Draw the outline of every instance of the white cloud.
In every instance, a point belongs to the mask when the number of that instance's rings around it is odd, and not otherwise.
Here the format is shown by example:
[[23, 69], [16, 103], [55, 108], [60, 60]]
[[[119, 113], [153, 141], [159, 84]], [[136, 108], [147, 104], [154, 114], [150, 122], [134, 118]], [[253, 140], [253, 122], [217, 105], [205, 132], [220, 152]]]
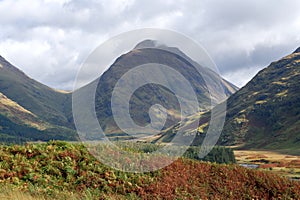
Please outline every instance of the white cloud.
[[238, 70], [231, 72], [230, 72], [223, 74], [223, 77], [228, 80], [231, 80], [233, 84], [240, 86], [243, 86], [251, 80], [261, 69], [258, 67], [250, 67], [248, 68], [242, 68]]
[[32, 77], [46, 84], [56, 88], [71, 89], [76, 72], [89, 53], [105, 40], [119, 33], [137, 28], [152, 27], [171, 29], [186, 34], [200, 43], [207, 49], [218, 66], [222, 74], [230, 81], [241, 86], [253, 76], [255, 72], [271, 62], [293, 51], [300, 43], [300, 14], [298, 10], [300, 2], [295, 0], [275, 2], [271, 0], [260, 0], [248, 1], [230, 0], [226, 1], [210, 0], [195, 1], [183, 0], [174, 1], [170, 0], [161, 1], [157, 0], [150, 1], [130, 0], [104, 0], [100, 1], [94, 0], [67, 0], [63, 1], [35, 0], [2, 0], [0, 4], [0, 54], [16, 65]]

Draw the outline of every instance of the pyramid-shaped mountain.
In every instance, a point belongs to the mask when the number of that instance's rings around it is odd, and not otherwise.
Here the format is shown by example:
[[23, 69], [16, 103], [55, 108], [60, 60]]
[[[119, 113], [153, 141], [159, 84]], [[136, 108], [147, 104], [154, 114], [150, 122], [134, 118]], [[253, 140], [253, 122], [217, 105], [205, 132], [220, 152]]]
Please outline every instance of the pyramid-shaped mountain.
[[[96, 95], [96, 111], [101, 127], [104, 127], [104, 132], [108, 135], [115, 136], [119, 139], [126, 136], [117, 126], [112, 116], [111, 103], [112, 92], [118, 80], [128, 71], [138, 66], [149, 63], [157, 63], [168, 66], [176, 70], [188, 80], [196, 94], [202, 110], [207, 110], [211, 108], [211, 95], [218, 95], [217, 91], [213, 89], [209, 91], [205, 82], [203, 76], [209, 77], [213, 85], [219, 83], [220, 81], [219, 75], [210, 69], [205, 67], [201, 67], [201, 74], [197, 72], [196, 67], [198, 64], [186, 55], [179, 49], [175, 47], [170, 47], [163, 45], [158, 45], [158, 41], [146, 40], [136, 45], [136, 46], [133, 50], [119, 57], [102, 76], [99, 80]], [[150, 117], [148, 114], [149, 108], [155, 104], [159, 104], [167, 109], [168, 117], [165, 127], [166, 128], [174, 124], [180, 120], [180, 109], [178, 101], [175, 95], [169, 89], [156, 84], [148, 84], [137, 89], [130, 99], [130, 113], [135, 123], [141, 126], [146, 126], [150, 121]], [[237, 87], [222, 78], [221, 83], [227, 97], [234, 93], [237, 89]], [[172, 77], [172, 82], [180, 82], [179, 77]], [[184, 93], [184, 98], [189, 98], [190, 94]]]

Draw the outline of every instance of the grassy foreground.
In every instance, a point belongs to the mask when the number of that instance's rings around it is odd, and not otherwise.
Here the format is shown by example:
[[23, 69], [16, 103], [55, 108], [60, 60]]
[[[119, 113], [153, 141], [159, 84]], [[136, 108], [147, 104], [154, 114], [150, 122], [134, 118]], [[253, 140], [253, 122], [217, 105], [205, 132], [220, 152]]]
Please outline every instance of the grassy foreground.
[[158, 171], [140, 174], [136, 173], [127, 173], [115, 170], [105, 166], [91, 156], [84, 146], [79, 144], [73, 144], [62, 142], [50, 142], [39, 144], [30, 144], [22, 146], [0, 146], [0, 199], [120, 199], [222, 199], [300, 199], [300, 183], [295, 181], [291, 181], [283, 177], [280, 177], [272, 173], [247, 169], [234, 164], [220, 164], [208, 163], [182, 158], [165, 168]]

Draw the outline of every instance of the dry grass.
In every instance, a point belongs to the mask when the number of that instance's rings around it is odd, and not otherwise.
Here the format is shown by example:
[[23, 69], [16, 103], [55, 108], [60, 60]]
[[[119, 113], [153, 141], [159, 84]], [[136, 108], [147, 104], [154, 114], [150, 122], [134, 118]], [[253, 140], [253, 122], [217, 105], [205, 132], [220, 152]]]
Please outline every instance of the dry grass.
[[296, 160], [300, 159], [300, 156], [296, 156], [285, 154], [269, 151], [243, 150], [234, 150], [234, 153], [238, 161], [244, 161], [246, 162], [252, 159], [252, 160], [255, 159], [266, 158], [271, 161], [275, 162], [282, 161], [289, 161]]
[[38, 119], [38, 117], [34, 114], [20, 105], [16, 102], [10, 99], [0, 92], [0, 112], [3, 113], [13, 121], [19, 124], [19, 123], [23, 123], [27, 125], [38, 129], [39, 130], [44, 130], [49, 127], [49, 124]]
[[[84, 200], [82, 199], [89, 200], [93, 198], [87, 193], [83, 194], [80, 196], [77, 194], [69, 192], [61, 191], [61, 193], [56, 193], [53, 197], [47, 196], [40, 194], [41, 195], [37, 194], [32, 195], [27, 191], [23, 191], [13, 186], [9, 185], [0, 185], [0, 199], [3, 200]], [[119, 197], [117, 198], [117, 194], [115, 199], [122, 199]], [[106, 199], [110, 199], [108, 195]]]
[[72, 92], [73, 91], [69, 91], [57, 89], [53, 89], [54, 91], [65, 94], [71, 94]]
[[[286, 176], [291, 177], [300, 177], [300, 156], [296, 156], [269, 151], [265, 151], [245, 150], [234, 150], [235, 158], [236, 156], [237, 163], [247, 163], [258, 164], [261, 166], [258, 168], [265, 170], [271, 170], [276, 173]], [[268, 163], [264, 162], [268, 161]]]
[[1, 188], [1, 190], [0, 199], [13, 200], [45, 200], [45, 198], [41, 197], [34, 197], [31, 195], [27, 193], [21, 191], [17, 189], [7, 188], [9, 187], [3, 187], [5, 188]]
[[277, 97], [286, 97], [288, 93], [288, 90], [285, 90], [281, 92], [276, 94]]
[[6, 97], [4, 94], [0, 93], [0, 103], [4, 105], [5, 106], [19, 110], [21, 112], [27, 113], [33, 115], [34, 117], [34, 114], [29, 111], [18, 104], [14, 101]]

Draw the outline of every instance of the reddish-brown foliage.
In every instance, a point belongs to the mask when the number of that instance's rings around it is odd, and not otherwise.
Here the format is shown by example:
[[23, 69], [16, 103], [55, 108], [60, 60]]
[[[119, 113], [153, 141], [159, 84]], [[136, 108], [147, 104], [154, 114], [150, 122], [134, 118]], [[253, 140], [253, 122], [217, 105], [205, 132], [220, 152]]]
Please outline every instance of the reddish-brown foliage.
[[217, 165], [190, 161], [181, 159], [162, 170], [162, 175], [153, 183], [139, 190], [139, 194], [145, 199], [156, 199], [160, 198], [165, 199], [173, 199], [185, 197], [189, 199], [241, 199], [278, 199], [288, 197], [296, 199], [300, 199], [300, 184], [297, 182], [293, 182], [274, 174], [255, 170], [246, 169], [236, 165]]
[[[130, 195], [144, 199], [300, 199], [300, 182], [292, 181], [274, 174], [257, 170], [246, 169], [237, 165], [220, 165], [207, 163], [185, 159], [179, 159], [172, 164], [158, 171], [141, 174], [139, 173], [126, 173], [112, 169], [102, 164], [89, 154], [89, 153], [83, 146], [70, 144], [59, 142], [50, 142], [46, 144], [34, 144], [23, 147], [19, 146], [3, 146], [0, 149], [0, 182], [17, 186], [26, 191], [33, 187], [30, 191], [35, 192], [42, 193], [49, 196], [55, 192], [66, 190], [70, 192], [75, 192], [79, 194], [83, 194], [87, 191], [93, 194], [93, 199], [98, 199], [104, 195], [123, 196], [126, 198]], [[169, 158], [160, 157], [155, 159], [149, 160], [146, 164], [154, 167], [164, 162]], [[297, 165], [299, 161], [287, 162], [284, 164], [293, 165]], [[124, 161], [129, 163], [134, 161], [125, 158]], [[272, 163], [264, 166], [271, 167]]]

